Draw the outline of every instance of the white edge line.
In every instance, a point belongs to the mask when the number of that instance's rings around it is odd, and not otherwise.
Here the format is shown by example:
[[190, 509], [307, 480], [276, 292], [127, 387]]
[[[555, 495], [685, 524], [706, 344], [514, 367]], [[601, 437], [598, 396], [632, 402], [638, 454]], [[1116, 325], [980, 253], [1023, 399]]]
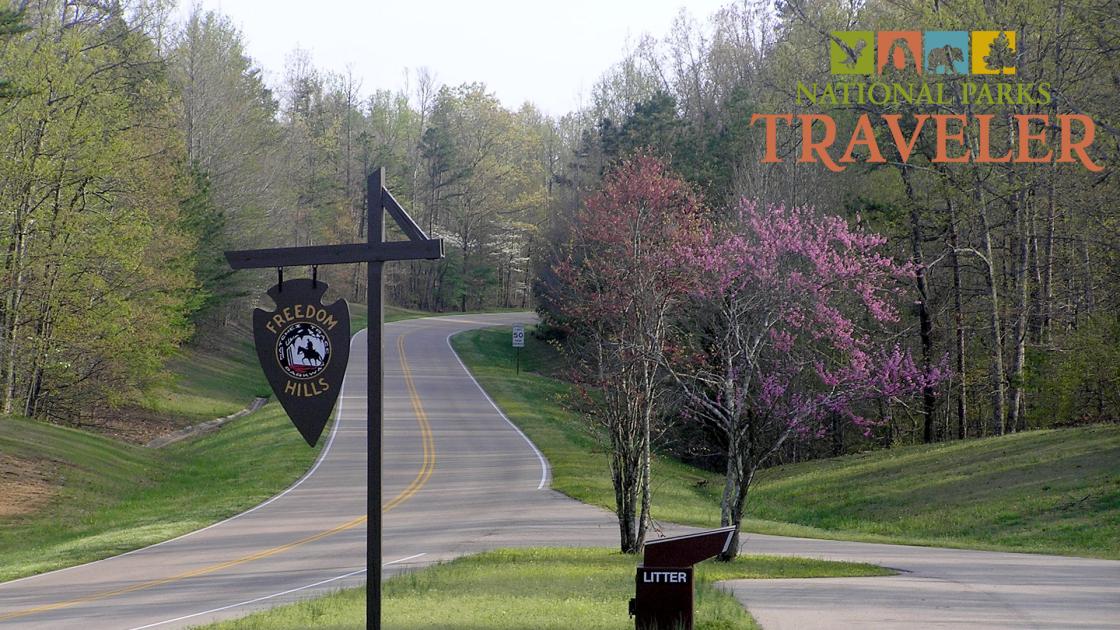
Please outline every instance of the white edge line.
[[383, 568], [389, 566], [405, 562], [427, 555], [425, 551], [424, 553], [420, 553], [393, 561], [387, 562], [382, 565]]
[[[297, 488], [314, 474], [325, 459], [332, 446], [340, 426], [346, 383], [344, 378], [340, 392], [336, 416], [330, 437], [311, 469], [302, 477], [282, 492], [247, 510], [202, 528], [181, 535], [177, 537], [119, 554], [86, 563], [16, 579], [0, 583], [0, 588], [20, 582], [50, 576], [141, 552], [193, 536], [224, 524], [256, 511], [278, 500]], [[354, 342], [361, 330], [350, 339], [350, 351]]]
[[533, 442], [526, 436], [524, 432], [511, 421], [490, 397], [463, 362], [453, 347], [450, 340], [453, 335], [464, 331], [448, 334], [445, 341], [459, 365], [503, 420], [519, 434], [531, 448], [537, 457], [541, 465], [542, 471], [540, 482], [536, 489], [540, 490], [546, 487], [550, 476], [550, 468], [546, 459]]
[[281, 592], [213, 609], [137, 627], [130, 630], [142, 630], [185, 620], [204, 615], [221, 612], [227, 610], [260, 602], [320, 586], [365, 572], [365, 568], [349, 573]]
[[[314, 588], [333, 582], [351, 577], [366, 572], [365, 568], [364, 568], [311, 584], [229, 605], [171, 619], [133, 628], [130, 630], [144, 630], [166, 624], [182, 621], [204, 615], [216, 613], [252, 604]], [[382, 564], [382, 568], [392, 565], [401, 563], [424, 556], [426, 552], [417, 554]]]

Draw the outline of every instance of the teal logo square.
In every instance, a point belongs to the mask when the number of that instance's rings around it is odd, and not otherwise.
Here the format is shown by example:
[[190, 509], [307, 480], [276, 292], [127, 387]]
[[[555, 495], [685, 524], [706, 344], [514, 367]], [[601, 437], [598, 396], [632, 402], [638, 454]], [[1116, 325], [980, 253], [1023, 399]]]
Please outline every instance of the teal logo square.
[[928, 74], [953, 75], [966, 75], [970, 72], [968, 68], [969, 52], [969, 33], [965, 31], [926, 31], [924, 38], [924, 49], [925, 69]]

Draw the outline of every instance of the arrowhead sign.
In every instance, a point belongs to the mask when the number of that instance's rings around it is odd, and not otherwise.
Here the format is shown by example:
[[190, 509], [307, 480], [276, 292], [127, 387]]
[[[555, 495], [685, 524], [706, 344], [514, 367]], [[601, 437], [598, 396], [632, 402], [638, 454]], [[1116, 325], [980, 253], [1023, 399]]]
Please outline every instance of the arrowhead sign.
[[280, 283], [269, 289], [268, 294], [276, 304], [275, 312], [255, 308], [253, 316], [254, 339], [259, 361], [273, 391], [294, 424], [309, 445], [314, 446], [321, 435], [340, 392], [349, 356], [350, 320], [347, 302], [341, 299], [328, 306], [322, 305], [321, 299], [328, 287], [324, 282], [307, 279], [295, 279]]

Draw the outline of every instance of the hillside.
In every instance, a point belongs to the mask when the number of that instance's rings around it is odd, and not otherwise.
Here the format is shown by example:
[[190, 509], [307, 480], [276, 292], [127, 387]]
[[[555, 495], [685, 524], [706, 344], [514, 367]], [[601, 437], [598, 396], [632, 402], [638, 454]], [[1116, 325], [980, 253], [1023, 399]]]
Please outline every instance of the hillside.
[[[0, 555], [0, 581], [98, 559], [171, 538], [242, 511], [284, 489], [310, 466], [320, 449], [308, 449], [278, 405], [268, 405], [257, 412], [226, 425], [219, 432], [154, 450], [114, 438], [117, 432], [90, 432], [14, 417], [0, 417]], [[225, 415], [247, 406], [254, 396], [268, 393], [250, 342], [246, 336], [227, 336], [204, 347], [185, 348], [168, 362], [169, 380], [149, 393], [141, 404], [122, 411], [121, 424], [155, 421], [147, 430], [129, 431], [129, 437]]]
[[897, 540], [948, 546], [970, 546], [1120, 558], [1120, 425], [1099, 425], [1087, 427], [1034, 431], [999, 437], [927, 446], [912, 446], [781, 467], [762, 472], [752, 495], [750, 517], [760, 520], [804, 525], [831, 532], [849, 532], [865, 539]]
[[[751, 490], [744, 530], [772, 534], [1120, 558], [1120, 425], [1098, 425], [1065, 429], [1033, 431], [1001, 437], [890, 449], [775, 468], [762, 472]], [[585, 422], [567, 407], [571, 385], [546, 375], [557, 360], [552, 347], [528, 334], [520, 374], [515, 376], [508, 328], [466, 332], [453, 338], [453, 346], [494, 400], [525, 431], [551, 461], [554, 488], [582, 501], [613, 510], [614, 498], [605, 452]], [[722, 476], [662, 456], [655, 458], [653, 476], [653, 517], [659, 520], [707, 526], [718, 526]]]

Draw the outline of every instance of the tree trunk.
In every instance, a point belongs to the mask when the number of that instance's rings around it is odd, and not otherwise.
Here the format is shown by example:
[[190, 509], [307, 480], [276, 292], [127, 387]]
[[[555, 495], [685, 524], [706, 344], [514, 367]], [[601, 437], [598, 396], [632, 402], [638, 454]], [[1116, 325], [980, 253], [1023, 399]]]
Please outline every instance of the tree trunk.
[[[1051, 330], [1053, 314], [1053, 301], [1054, 297], [1053, 280], [1055, 224], [1056, 206], [1055, 192], [1058, 169], [1050, 169], [1047, 188], [1046, 232], [1043, 246], [1042, 275], [1040, 283], [1041, 304], [1040, 343], [1049, 344], [1051, 340]], [[1054, 25], [1055, 29], [1054, 60], [1057, 76], [1054, 84], [1059, 91], [1064, 90], [1063, 46], [1064, 0], [1058, 0]], [[1056, 99], [1050, 105], [1051, 116], [1057, 114], [1058, 103]]]
[[651, 518], [651, 447], [650, 418], [647, 414], [644, 419], [641, 438], [642, 446], [639, 478], [641, 499], [640, 511], [638, 515], [636, 542], [636, 551], [641, 549], [645, 539]]
[[15, 215], [9, 231], [9, 245], [6, 253], [4, 271], [7, 278], [6, 290], [8, 294], [3, 315], [3, 329], [0, 333], [0, 341], [4, 343], [0, 350], [5, 355], [3, 399], [0, 409], [4, 414], [12, 414], [18, 383], [16, 369], [20, 336], [19, 329], [19, 317], [24, 289], [24, 272], [28, 218], [30, 213], [33, 184], [45, 134], [49, 120], [44, 115], [38, 122], [27, 150], [30, 154], [24, 174], [25, 180], [20, 188]]
[[735, 526], [735, 530], [726, 552], [719, 554], [718, 561], [730, 561], [738, 557], [740, 545], [740, 530], [749, 489], [753, 476], [754, 469], [749, 441], [738, 431], [733, 430], [729, 436], [725, 485], [721, 499], [721, 526]]
[[957, 420], [957, 436], [959, 440], [966, 438], [967, 406], [966, 350], [965, 339], [961, 276], [958, 251], [959, 247], [959, 238], [956, 211], [952, 199], [948, 199], [950, 238], [950, 263], [952, 268], [953, 278], [954, 321], [956, 340], [957, 402], [956, 406]]
[[645, 522], [647, 517], [648, 483], [642, 483], [649, 478], [644, 476], [644, 446], [635, 434], [636, 426], [626, 419], [618, 419], [620, 424], [612, 434], [612, 477], [616, 498], [616, 511], [620, 532], [620, 549], [622, 553], [633, 554], [640, 552], [645, 537]]
[[999, 311], [998, 288], [991, 239], [990, 223], [988, 219], [986, 202], [977, 182], [976, 196], [978, 197], [981, 222], [985, 261], [987, 268], [986, 280], [989, 293], [989, 340], [990, 350], [989, 373], [991, 382], [992, 428], [1001, 436], [1005, 431], [1005, 421], [1004, 412], [1005, 400], [1002, 337]]
[[640, 545], [637, 541], [637, 533], [634, 526], [636, 521], [634, 494], [632, 490], [632, 480], [627, 474], [629, 467], [624, 459], [615, 454], [612, 474], [616, 497], [616, 511], [620, 532], [620, 552], [630, 554], [638, 553]]
[[1096, 304], [1095, 300], [1094, 283], [1092, 275], [1092, 268], [1088, 244], [1087, 240], [1083, 237], [1081, 240], [1082, 257], [1084, 278], [1084, 293], [1085, 311], [1088, 313], [1095, 311]]
[[[929, 295], [927, 277], [922, 248], [923, 234], [921, 215], [910, 180], [908, 169], [903, 168], [901, 172], [910, 204], [911, 240], [912, 261], [915, 267], [915, 280], [918, 293], [918, 302], [919, 332], [922, 351], [922, 369], [928, 372], [931, 368], [933, 351], [932, 344], [932, 318], [928, 307]], [[936, 402], [935, 393], [932, 387], [928, 386], [922, 389], [923, 411], [923, 442], [928, 444], [934, 441], [934, 426], [936, 411]]]
[[1041, 262], [1041, 302], [1040, 343], [1049, 344], [1051, 339], [1051, 325], [1054, 293], [1053, 286], [1053, 274], [1055, 223], [1055, 169], [1051, 174], [1048, 189], [1048, 193], [1045, 234], [1043, 245], [1043, 258]]
[[1010, 399], [1007, 413], [1008, 419], [1006, 428], [1011, 431], [1025, 430], [1025, 422], [1023, 418], [1025, 350], [1029, 315], [1028, 290], [1029, 241], [1027, 231], [1027, 200], [1021, 197], [1015, 202], [1014, 217], [1014, 226], [1016, 233], [1013, 269], [1013, 275], [1017, 317], [1014, 333], [1014, 350], [1012, 357], [1010, 380]]

